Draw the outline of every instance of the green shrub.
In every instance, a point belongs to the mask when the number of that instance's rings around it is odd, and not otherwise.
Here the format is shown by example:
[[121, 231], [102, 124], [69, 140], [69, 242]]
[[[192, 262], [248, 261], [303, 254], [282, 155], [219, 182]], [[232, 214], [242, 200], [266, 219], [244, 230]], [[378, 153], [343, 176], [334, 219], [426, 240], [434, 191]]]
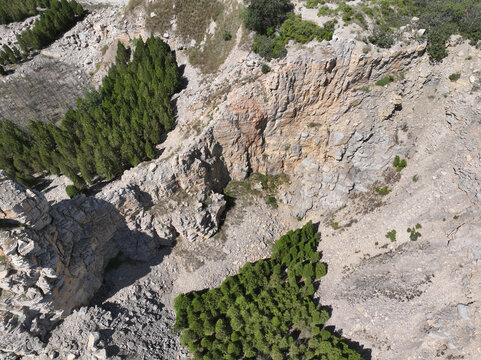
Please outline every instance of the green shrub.
[[394, 44], [393, 30], [410, 23], [413, 16], [419, 17], [419, 22], [416, 26], [420, 29], [426, 29], [427, 51], [433, 61], [440, 61], [447, 55], [446, 42], [452, 34], [460, 34], [471, 40], [472, 44], [476, 44], [481, 38], [481, 3], [477, 0], [437, 0], [411, 1], [383, 0], [378, 2], [371, 2], [371, 7], [361, 6], [362, 11], [373, 18], [375, 25], [369, 39], [372, 43], [384, 48], [389, 48]]
[[454, 82], [460, 79], [461, 75], [460, 73], [454, 73], [450, 75], [448, 76], [450, 77], [448, 77], [450, 81]]
[[386, 186], [382, 187], [383, 188], [376, 187], [375, 190], [379, 195], [384, 196], [389, 194], [392, 190], [390, 189]]
[[394, 43], [394, 39], [391, 28], [385, 27], [375, 27], [372, 33], [368, 38], [369, 41], [373, 44], [378, 46], [382, 48], [390, 48]]
[[231, 34], [228, 30], [224, 30], [223, 35], [223, 40], [226, 41], [230, 41], [232, 39], [232, 35]]
[[290, 15], [284, 22], [281, 27], [281, 36], [286, 43], [290, 40], [294, 40], [299, 43], [303, 44], [311, 41], [315, 39], [319, 41], [326, 40], [331, 40], [333, 35], [335, 22], [332, 21], [326, 22], [322, 28], [313, 22], [311, 21], [302, 20], [301, 15]]
[[260, 34], [266, 34], [269, 28], [275, 28], [281, 24], [287, 18], [287, 14], [291, 12], [294, 7], [290, 1], [291, 0], [243, 0], [247, 6], [243, 16], [245, 25], [247, 29], [255, 31]]
[[274, 208], [277, 208], [278, 206], [276, 198], [273, 196], [269, 196], [266, 202], [266, 203], [270, 205]]
[[76, 196], [80, 195], [84, 193], [83, 190], [78, 188], [73, 185], [67, 185], [65, 190], [66, 190], [67, 195], [71, 198], [75, 197]]
[[275, 59], [285, 57], [287, 53], [283, 40], [278, 36], [273, 37], [269, 37], [265, 35], [256, 34], [254, 37], [254, 41], [252, 46], [252, 50], [259, 55], [267, 60]]
[[395, 81], [395, 77], [393, 75], [390, 75], [386, 76], [376, 82], [375, 85], [380, 86], [384, 86], [390, 83]]
[[392, 230], [385, 235], [385, 237], [391, 240], [391, 242], [395, 242], [396, 240], [396, 230], [392, 229], [394, 230]]
[[326, 5], [322, 6], [321, 6], [318, 11], [318, 16], [330, 16], [337, 15], [338, 11], [337, 9], [332, 9]]
[[271, 69], [267, 64], [263, 63], [261, 65], [261, 70], [263, 74], [266, 74], [270, 72], [271, 70]]
[[407, 229], [407, 232], [410, 233], [410, 240], [413, 241], [417, 241], [418, 238], [421, 237], [421, 232], [420, 234], [417, 230], [421, 228], [421, 226], [420, 224], [416, 224], [414, 227], [410, 228]]
[[[396, 171], [399, 172], [401, 172], [407, 165], [407, 161], [404, 159], [401, 160], [399, 156], [397, 154], [393, 162], [393, 166], [396, 167]], [[416, 181], [418, 180], [414, 180], [414, 178], [413, 177], [413, 181]]]

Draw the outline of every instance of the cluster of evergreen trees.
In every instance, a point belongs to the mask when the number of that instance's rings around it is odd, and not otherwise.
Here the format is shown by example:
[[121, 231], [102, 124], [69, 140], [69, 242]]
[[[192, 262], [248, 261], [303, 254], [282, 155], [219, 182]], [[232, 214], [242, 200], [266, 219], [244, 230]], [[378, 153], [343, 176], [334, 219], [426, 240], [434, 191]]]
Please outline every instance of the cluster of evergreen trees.
[[0, 65], [14, 64], [23, 59], [27, 58], [32, 50], [39, 50], [51, 44], [58, 36], [72, 27], [84, 14], [84, 10], [82, 6], [74, 0], [70, 1], [64, 0], [48, 0], [48, 8], [45, 12], [41, 14], [40, 18], [34, 25], [32, 29], [28, 29], [17, 35], [17, 39], [20, 49], [15, 46], [10, 47], [5, 44], [0, 51]]
[[238, 275], [226, 278], [219, 288], [206, 291], [196, 291], [179, 295], [175, 301], [176, 318], [175, 329], [182, 332], [181, 341], [182, 345], [188, 347], [196, 359], [206, 360], [255, 358], [261, 355], [274, 360], [293, 359], [339, 359], [360, 360], [361, 356], [342, 339], [327, 330], [323, 326], [329, 318], [328, 313], [313, 302], [313, 298], [315, 281], [325, 275], [326, 271], [325, 265], [319, 261], [321, 256], [317, 251], [319, 236], [314, 233], [311, 221], [301, 229], [291, 231], [279, 239], [274, 246], [272, 257], [255, 263], [248, 263], [241, 268]]
[[8, 24], [8, 23], [21, 21], [30, 16], [33, 16], [37, 14], [39, 8], [44, 8], [48, 6], [51, 0], [0, 0], [0, 24]]
[[64, 174], [72, 180], [77, 188], [85, 187], [85, 182], [91, 183], [97, 175], [109, 180], [120, 175], [124, 169], [134, 166], [143, 160], [155, 156], [154, 145], [160, 142], [164, 133], [172, 128], [174, 119], [170, 98], [174, 93], [180, 90], [181, 80], [179, 69], [169, 46], [160, 39], [151, 37], [145, 43], [141, 40], [135, 41], [135, 51], [131, 59], [130, 51], [119, 42], [116, 60], [116, 65], [112, 66], [99, 89], [90, 91], [82, 98], [77, 100], [77, 109], [67, 111], [60, 127], [39, 122], [29, 122], [29, 134], [22, 131], [9, 121], [0, 122], [0, 168], [4, 169], [9, 176], [20, 182], [28, 184], [32, 182], [34, 174], [45, 170], [53, 174]]

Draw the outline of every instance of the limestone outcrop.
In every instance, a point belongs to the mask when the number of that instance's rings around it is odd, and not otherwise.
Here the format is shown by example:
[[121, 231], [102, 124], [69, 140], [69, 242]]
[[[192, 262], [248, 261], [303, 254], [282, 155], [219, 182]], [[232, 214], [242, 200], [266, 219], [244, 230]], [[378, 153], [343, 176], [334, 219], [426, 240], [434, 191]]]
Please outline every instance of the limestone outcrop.
[[384, 126], [396, 111], [402, 108], [402, 99], [407, 89], [400, 86], [396, 93], [390, 93], [381, 99], [372, 95], [374, 82], [387, 74], [397, 74], [414, 65], [424, 51], [423, 45], [393, 51], [377, 56], [366, 56], [355, 42], [333, 41], [327, 46], [312, 45], [308, 50], [293, 50], [270, 73], [230, 94], [228, 100], [219, 107], [218, 118], [213, 127], [215, 139], [224, 150], [223, 154], [231, 178], [242, 179], [254, 172], [274, 174], [287, 173], [292, 179], [294, 199], [289, 195], [284, 200], [292, 205], [294, 215], [303, 217], [308, 210], [333, 210], [344, 205], [353, 189], [363, 191], [380, 178], [379, 169], [397, 153], [406, 153], [413, 144], [395, 145], [387, 139], [392, 139], [397, 129]]
[[74, 308], [88, 303], [102, 282], [105, 265], [116, 249], [112, 240], [123, 220], [110, 204], [91, 197], [80, 196], [72, 200], [50, 205], [42, 194], [22, 186], [7, 178], [4, 173], [0, 171], [0, 202], [2, 218], [0, 224], [0, 271], [1, 306], [0, 311], [2, 336], [0, 342], [0, 351], [18, 354], [35, 353], [42, 345], [38, 338], [42, 338], [55, 322], [70, 314]]

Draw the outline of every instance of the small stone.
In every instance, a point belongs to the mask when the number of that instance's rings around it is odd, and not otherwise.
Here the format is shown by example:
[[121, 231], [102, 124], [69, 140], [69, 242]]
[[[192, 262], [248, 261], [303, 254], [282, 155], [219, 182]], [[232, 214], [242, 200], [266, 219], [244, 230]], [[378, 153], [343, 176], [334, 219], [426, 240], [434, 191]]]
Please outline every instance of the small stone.
[[462, 304], [458, 304], [457, 307], [458, 313], [461, 318], [465, 320], [470, 320], [470, 310], [468, 305]]

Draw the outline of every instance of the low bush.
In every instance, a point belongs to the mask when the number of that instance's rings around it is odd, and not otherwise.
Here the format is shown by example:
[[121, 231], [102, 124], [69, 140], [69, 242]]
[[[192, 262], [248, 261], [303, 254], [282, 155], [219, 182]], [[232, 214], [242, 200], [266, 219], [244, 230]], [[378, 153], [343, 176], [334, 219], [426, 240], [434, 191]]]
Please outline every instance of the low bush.
[[376, 82], [375, 85], [380, 86], [384, 86], [390, 83], [395, 81], [395, 79], [393, 75], [390, 75], [386, 76]]
[[422, 228], [421, 224], [417, 223], [419, 224], [417, 224], [411, 228], [409, 228], [408, 227], [407, 232], [410, 233], [410, 240], [413, 241], [417, 241], [420, 236], [421, 238], [421, 233], [416, 230], [418, 230]]
[[[393, 162], [393, 166], [396, 167], [396, 171], [399, 172], [401, 172], [407, 165], [407, 161], [404, 159], [401, 160], [399, 156], [397, 154]], [[413, 180], [414, 182], [414, 177]]]
[[71, 198], [72, 198], [79, 195], [83, 194], [84, 192], [83, 190], [78, 188], [73, 185], [67, 185], [65, 190], [66, 190], [67, 195]]
[[386, 186], [382, 187], [383, 188], [376, 187], [375, 190], [379, 195], [384, 196], [389, 194], [392, 190], [390, 189]]
[[226, 41], [230, 41], [232, 39], [232, 35], [231, 34], [228, 30], [224, 30], [223, 35], [223, 40]]
[[391, 242], [395, 242], [396, 240], [396, 230], [392, 229], [394, 230], [392, 230], [385, 235], [385, 237], [391, 240]]
[[448, 76], [450, 77], [448, 77], [450, 81], [454, 82], [460, 79], [461, 75], [460, 73], [454, 73], [450, 75]]
[[274, 59], [281, 58], [286, 56], [287, 52], [285, 45], [281, 38], [277, 36], [271, 37], [265, 35], [255, 34], [254, 41], [252, 47], [252, 51], [258, 54], [262, 57], [269, 61], [274, 58]]

